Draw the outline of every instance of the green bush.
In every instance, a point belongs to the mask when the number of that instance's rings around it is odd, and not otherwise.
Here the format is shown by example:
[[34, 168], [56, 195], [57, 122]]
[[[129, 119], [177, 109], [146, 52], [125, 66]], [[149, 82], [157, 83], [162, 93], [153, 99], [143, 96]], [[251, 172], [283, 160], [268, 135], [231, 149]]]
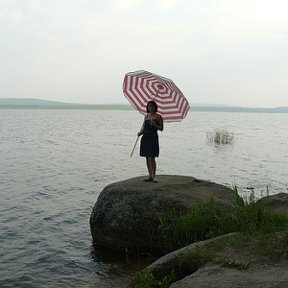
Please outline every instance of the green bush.
[[234, 187], [235, 199], [235, 209], [233, 214], [225, 211], [220, 211], [216, 209], [213, 199], [206, 203], [203, 203], [183, 214], [177, 214], [175, 210], [172, 210], [168, 218], [160, 217], [160, 224], [159, 229], [162, 234], [162, 241], [163, 253], [166, 253], [192, 243], [211, 238], [228, 233], [237, 231], [243, 233], [262, 233], [266, 234], [284, 229], [288, 223], [288, 218], [284, 216], [274, 213], [263, 204], [255, 201], [253, 196], [250, 197], [251, 202], [244, 201], [242, 197], [240, 197], [237, 191], [237, 187]]

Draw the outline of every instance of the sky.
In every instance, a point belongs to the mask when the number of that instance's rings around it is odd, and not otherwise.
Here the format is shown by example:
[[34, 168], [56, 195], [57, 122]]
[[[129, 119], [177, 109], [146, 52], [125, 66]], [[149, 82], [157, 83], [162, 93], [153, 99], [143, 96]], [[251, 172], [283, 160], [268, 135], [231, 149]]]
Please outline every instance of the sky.
[[122, 84], [126, 73], [138, 70], [146, 70], [173, 80], [191, 104], [213, 104], [249, 107], [269, 107], [288, 106], [288, 0], [282, 0], [48, 0], [0, 0], [0, 98], [34, 98], [73, 103], [102, 104], [129, 104], [122, 91]]

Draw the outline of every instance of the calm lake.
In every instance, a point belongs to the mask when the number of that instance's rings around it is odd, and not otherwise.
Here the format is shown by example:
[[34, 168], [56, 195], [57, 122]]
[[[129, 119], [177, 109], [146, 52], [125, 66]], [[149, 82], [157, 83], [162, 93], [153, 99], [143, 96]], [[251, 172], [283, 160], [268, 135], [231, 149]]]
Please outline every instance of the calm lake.
[[[132, 273], [143, 267], [136, 260], [129, 263], [120, 255], [93, 250], [89, 226], [89, 216], [99, 194], [106, 185], [132, 177], [146, 175], [145, 159], [139, 157], [139, 145], [130, 159], [130, 154], [144, 117], [137, 112], [129, 110], [56, 110], [0, 109], [0, 283], [0, 287], [78, 287], [125, 287]], [[159, 132], [160, 142], [160, 156], [157, 160], [158, 174], [167, 174], [188, 175], [226, 185], [230, 187], [235, 184], [242, 195], [247, 198], [253, 190], [256, 197], [288, 191], [287, 169], [288, 165], [288, 114], [213, 112], [191, 112], [181, 123], [165, 123], [164, 132]], [[233, 144], [217, 145], [207, 142], [207, 134], [215, 129], [224, 129], [234, 135]]]

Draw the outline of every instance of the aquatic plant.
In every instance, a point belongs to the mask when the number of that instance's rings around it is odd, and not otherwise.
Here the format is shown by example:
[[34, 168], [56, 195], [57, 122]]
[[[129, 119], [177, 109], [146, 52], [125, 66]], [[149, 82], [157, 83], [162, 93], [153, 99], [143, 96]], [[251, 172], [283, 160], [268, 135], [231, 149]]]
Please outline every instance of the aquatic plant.
[[212, 133], [211, 131], [206, 133], [207, 142], [210, 144], [218, 144], [216, 145], [225, 144], [232, 144], [234, 141], [234, 133], [228, 131], [224, 129], [214, 129], [214, 130]]

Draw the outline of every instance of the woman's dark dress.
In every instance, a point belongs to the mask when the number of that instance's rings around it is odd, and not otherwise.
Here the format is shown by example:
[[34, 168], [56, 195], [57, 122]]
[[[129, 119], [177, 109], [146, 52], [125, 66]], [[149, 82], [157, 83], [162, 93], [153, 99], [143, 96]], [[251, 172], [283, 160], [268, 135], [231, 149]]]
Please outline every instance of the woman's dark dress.
[[151, 123], [149, 119], [146, 119], [144, 123], [144, 127], [143, 134], [141, 139], [140, 148], [140, 156], [147, 157], [158, 157], [159, 155], [159, 143], [157, 129], [150, 124]]

